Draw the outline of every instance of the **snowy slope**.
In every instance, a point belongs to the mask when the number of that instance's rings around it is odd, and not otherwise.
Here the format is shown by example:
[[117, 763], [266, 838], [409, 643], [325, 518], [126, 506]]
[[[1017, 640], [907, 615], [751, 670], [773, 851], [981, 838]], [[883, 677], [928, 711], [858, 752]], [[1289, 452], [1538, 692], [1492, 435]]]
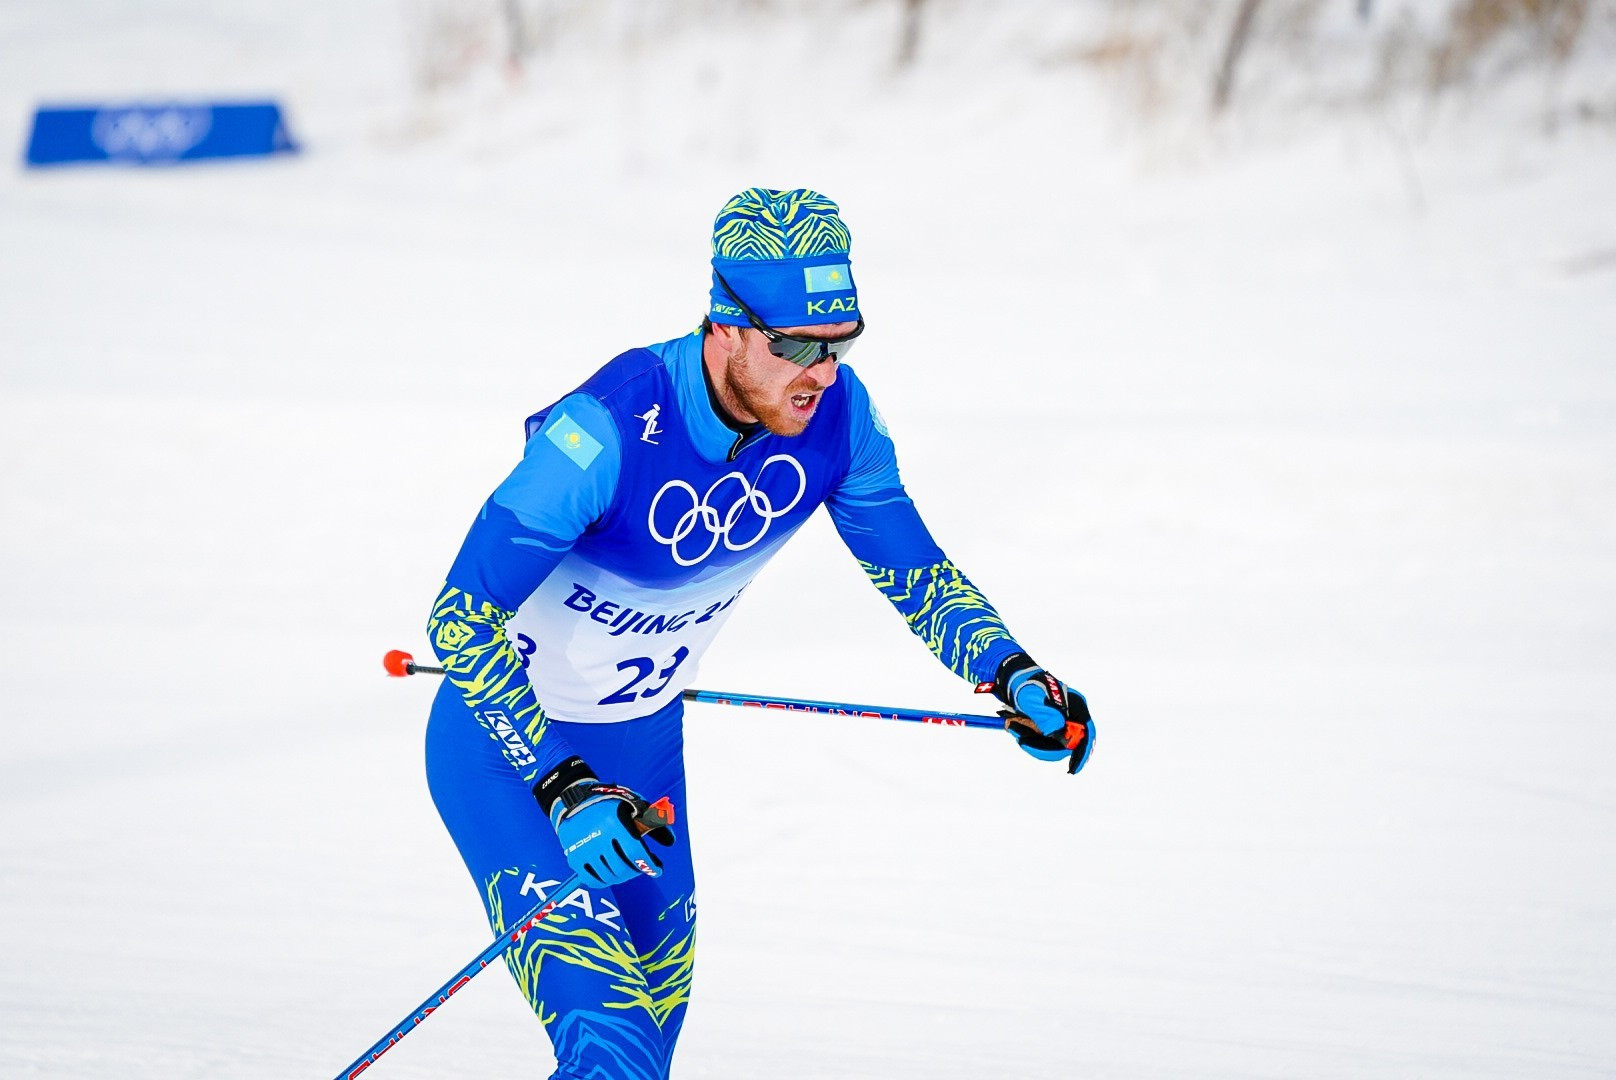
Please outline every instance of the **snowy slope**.
[[[699, 969], [679, 1077], [1595, 1077], [1616, 1071], [1616, 724], [1616, 202], [1616, 152], [1598, 125], [1541, 135], [1460, 125], [1407, 145], [1354, 114], [1283, 144], [1131, 132], [1109, 89], [1084, 67], [1012, 63], [991, 49], [1038, 29], [1030, 16], [896, 75], [885, 60], [896, 18], [884, 5], [857, 6], [815, 43], [787, 34], [770, 61], [744, 50], [755, 21], [621, 36], [548, 58], [514, 88], [491, 73], [430, 101], [416, 96], [397, 4], [58, 2], [15, 0], [0, 10], [0, 144], [20, 149], [34, 101], [187, 92], [284, 94], [310, 153], [289, 161], [156, 171], [0, 172], [0, 648], [8, 675], [0, 685], [0, 1076], [328, 1076], [486, 941], [480, 908], [425, 793], [419, 743], [430, 687], [381, 677], [385, 648], [424, 650], [425, 610], [476, 506], [518, 455], [521, 420], [619, 349], [686, 331], [703, 306], [706, 228], [723, 197], [751, 183], [817, 186], [843, 203], [872, 326], [854, 361], [897, 435], [907, 483], [935, 532], [1037, 655], [1089, 694], [1102, 732], [1092, 767], [1074, 782], [988, 734], [825, 720], [798, 724], [693, 706], [687, 729], [703, 919]], [[919, 647], [819, 520], [754, 585], [699, 684], [967, 709], [977, 703]], [[545, 1075], [547, 1043], [503, 973], [488, 973], [377, 1066], [381, 1077]], [[761, 93], [805, 69], [812, 93]]]

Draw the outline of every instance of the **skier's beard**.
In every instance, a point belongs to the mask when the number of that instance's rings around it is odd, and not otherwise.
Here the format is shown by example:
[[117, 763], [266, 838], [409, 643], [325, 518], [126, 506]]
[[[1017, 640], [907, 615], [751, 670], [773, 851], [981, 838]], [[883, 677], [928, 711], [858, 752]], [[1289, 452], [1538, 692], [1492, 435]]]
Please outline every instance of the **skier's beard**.
[[755, 380], [748, 362], [746, 337], [742, 336], [740, 347], [728, 353], [723, 382], [734, 404], [757, 419], [770, 434], [795, 437], [804, 431], [812, 417], [798, 417], [790, 407], [789, 400], [796, 393], [819, 392], [822, 388], [805, 374], [795, 379], [773, 398], [764, 386]]

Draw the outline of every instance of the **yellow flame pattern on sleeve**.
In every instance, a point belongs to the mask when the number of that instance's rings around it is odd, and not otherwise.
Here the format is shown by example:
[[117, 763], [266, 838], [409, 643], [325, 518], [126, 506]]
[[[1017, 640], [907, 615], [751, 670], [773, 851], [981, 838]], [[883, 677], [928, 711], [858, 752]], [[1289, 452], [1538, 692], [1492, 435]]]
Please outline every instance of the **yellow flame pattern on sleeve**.
[[[428, 637], [446, 671], [446, 678], [460, 691], [464, 700], [485, 727], [484, 709], [503, 711], [515, 727], [523, 732], [530, 746], [537, 747], [550, 722], [537, 700], [520, 657], [504, 633], [504, 624], [515, 614], [447, 584], [435, 601], [427, 628]], [[538, 780], [536, 764], [523, 773], [523, 779], [530, 784]]]
[[977, 681], [994, 676], [973, 672], [973, 663], [994, 644], [1012, 637], [990, 602], [950, 560], [909, 571], [888, 569], [860, 561], [861, 566], [873, 584], [894, 605], [914, 632], [943, 664], [962, 678]]

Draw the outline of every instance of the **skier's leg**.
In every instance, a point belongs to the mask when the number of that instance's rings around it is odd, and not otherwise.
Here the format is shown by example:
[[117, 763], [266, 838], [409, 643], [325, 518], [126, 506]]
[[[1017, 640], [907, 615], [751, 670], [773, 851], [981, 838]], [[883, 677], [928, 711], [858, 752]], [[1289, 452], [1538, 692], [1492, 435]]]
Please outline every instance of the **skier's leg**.
[[[612, 889], [579, 889], [505, 956], [521, 990], [549, 1032], [558, 1063], [555, 1080], [660, 1080], [666, 1073], [666, 1050], [648, 980]], [[571, 874], [552, 829], [530, 791], [467, 709], [452, 686], [446, 684], [436, 698], [428, 726], [426, 751], [429, 786], [435, 803], [481, 893], [491, 926], [500, 934]]]
[[682, 734], [682, 703], [676, 702], [656, 715], [619, 724], [565, 725], [567, 741], [601, 774], [619, 780], [649, 798], [669, 794], [676, 808], [676, 843], [670, 848], [647, 845], [664, 863], [661, 877], [636, 880], [613, 890], [646, 978], [649, 1006], [660, 1025], [666, 1054], [670, 1060], [683, 1022], [690, 991], [694, 957], [696, 905], [690, 842], [692, 827], [686, 805]]

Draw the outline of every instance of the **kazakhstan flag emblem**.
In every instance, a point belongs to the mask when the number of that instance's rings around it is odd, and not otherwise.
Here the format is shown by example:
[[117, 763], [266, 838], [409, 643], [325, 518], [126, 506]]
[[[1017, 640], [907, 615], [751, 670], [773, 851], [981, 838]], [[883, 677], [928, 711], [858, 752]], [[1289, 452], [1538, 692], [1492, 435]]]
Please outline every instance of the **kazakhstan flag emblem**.
[[806, 291], [811, 294], [829, 291], [850, 291], [854, 288], [849, 265], [845, 263], [827, 265], [804, 267]]
[[602, 444], [583, 429], [563, 411], [547, 434], [548, 439], [581, 469], [587, 470], [602, 449]]

